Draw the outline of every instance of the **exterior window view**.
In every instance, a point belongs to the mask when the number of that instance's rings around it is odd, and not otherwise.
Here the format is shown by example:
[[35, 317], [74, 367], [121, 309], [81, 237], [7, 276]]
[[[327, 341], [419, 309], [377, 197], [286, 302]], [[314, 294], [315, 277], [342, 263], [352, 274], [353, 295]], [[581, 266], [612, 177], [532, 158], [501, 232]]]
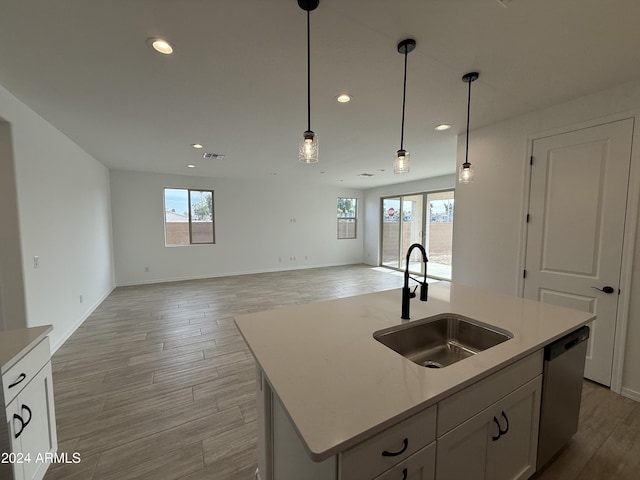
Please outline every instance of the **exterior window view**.
[[[406, 260], [405, 256], [410, 244], [417, 243], [424, 245], [429, 261], [427, 267], [428, 276], [446, 280], [451, 280], [453, 225], [454, 217], [454, 190], [448, 191], [382, 198], [382, 233], [381, 252], [382, 266], [404, 271]], [[414, 251], [410, 259], [409, 271], [422, 274], [423, 265], [418, 252]]]
[[214, 221], [213, 191], [184, 189], [164, 188], [165, 227], [165, 246], [175, 246], [201, 244], [215, 244]]
[[347, 198], [339, 197], [337, 200], [337, 239], [355, 239], [357, 230], [357, 198]]

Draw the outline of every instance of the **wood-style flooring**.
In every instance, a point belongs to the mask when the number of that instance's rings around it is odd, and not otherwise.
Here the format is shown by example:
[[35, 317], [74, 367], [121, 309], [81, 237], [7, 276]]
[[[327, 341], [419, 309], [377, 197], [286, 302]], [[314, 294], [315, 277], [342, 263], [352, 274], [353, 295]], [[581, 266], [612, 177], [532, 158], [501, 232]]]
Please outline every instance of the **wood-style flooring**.
[[[403, 277], [366, 266], [358, 265], [260, 274], [117, 288], [53, 356], [54, 386], [59, 452], [80, 453], [81, 463], [51, 465], [44, 480], [118, 480], [137, 479], [172, 480], [253, 480], [256, 460], [255, 364], [232, 320], [235, 315], [296, 304], [320, 301], [400, 287]], [[640, 405], [589, 382], [585, 382], [579, 432], [564, 453], [538, 479], [640, 479], [640, 456], [636, 454], [640, 441]]]

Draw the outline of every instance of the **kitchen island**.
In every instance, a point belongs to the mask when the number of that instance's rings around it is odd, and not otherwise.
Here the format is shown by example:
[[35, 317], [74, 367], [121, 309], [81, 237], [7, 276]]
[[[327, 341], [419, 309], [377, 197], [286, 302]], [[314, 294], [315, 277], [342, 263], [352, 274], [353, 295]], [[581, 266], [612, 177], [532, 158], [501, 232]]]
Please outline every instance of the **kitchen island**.
[[[393, 290], [239, 316], [235, 320], [258, 364], [259, 462], [262, 480], [283, 480], [302, 475], [305, 480], [371, 478], [397, 470], [402, 478], [434, 478], [427, 469], [418, 476], [407, 476], [407, 468], [397, 462], [421, 454], [420, 462], [428, 465], [436, 450], [436, 437], [440, 442], [455, 427], [464, 425], [493, 404], [532, 381], [541, 383], [543, 347], [594, 319], [595, 315], [444, 282], [431, 284], [427, 303], [412, 299], [410, 322], [451, 312], [510, 333], [512, 338], [475, 355], [440, 369], [426, 368], [413, 362], [374, 339], [373, 332], [408, 323], [400, 318], [400, 290]], [[358, 452], [398, 428], [396, 448], [386, 450], [380, 465]], [[537, 438], [537, 417], [533, 414], [527, 462], [534, 464], [522, 479], [535, 472], [535, 442]], [[417, 424], [423, 437], [409, 447], [405, 427]], [[508, 428], [500, 415], [486, 411], [489, 427], [495, 416], [499, 433]], [[540, 387], [531, 389], [531, 413], [540, 403]], [[442, 472], [436, 478], [447, 478]]]

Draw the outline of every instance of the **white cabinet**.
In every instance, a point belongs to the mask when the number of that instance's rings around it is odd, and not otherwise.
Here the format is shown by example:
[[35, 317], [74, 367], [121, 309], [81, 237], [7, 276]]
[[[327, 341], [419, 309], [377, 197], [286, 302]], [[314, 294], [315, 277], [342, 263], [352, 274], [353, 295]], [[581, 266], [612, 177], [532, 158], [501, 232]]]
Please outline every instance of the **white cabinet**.
[[[340, 480], [370, 480], [392, 468], [401, 472], [405, 467], [396, 467], [399, 463], [408, 458], [435, 440], [436, 418], [436, 407], [432, 406], [404, 420], [340, 454], [339, 458]], [[398, 478], [402, 480], [402, 475]]]
[[46, 456], [55, 453], [57, 447], [53, 401], [51, 364], [48, 362], [29, 383], [22, 390], [7, 408], [8, 416], [11, 426], [9, 430], [13, 452], [17, 454], [16, 458], [24, 461], [13, 466], [17, 479], [34, 480], [43, 478], [44, 474], [51, 459]]
[[436, 476], [438, 480], [455, 480], [464, 478], [466, 480], [515, 480], [529, 478], [535, 471], [542, 376], [540, 375], [437, 439], [437, 467]]
[[[7, 361], [3, 358], [2, 389], [2, 408], [0, 415], [3, 419], [0, 435], [0, 442], [4, 456], [0, 465], [0, 478], [16, 480], [41, 480], [57, 449], [57, 437], [56, 433], [51, 364], [48, 336], [34, 341], [35, 345], [27, 344], [22, 348], [18, 348], [19, 354]], [[3, 332], [1, 336], [10, 336], [12, 332]]]
[[262, 375], [258, 374], [258, 430], [260, 480], [524, 480], [535, 473], [542, 378], [543, 354], [538, 351], [449, 396], [350, 448], [319, 463], [312, 461], [282, 405]]
[[404, 461], [400, 463], [381, 475], [375, 478], [375, 480], [434, 480], [435, 476], [436, 444], [437, 443], [433, 442]]
[[258, 371], [258, 454], [259, 476], [257, 471], [256, 479], [264, 480], [433, 480], [435, 469], [435, 450], [436, 406], [429, 407], [358, 444], [321, 462], [313, 462], [295, 430], [280, 401]]

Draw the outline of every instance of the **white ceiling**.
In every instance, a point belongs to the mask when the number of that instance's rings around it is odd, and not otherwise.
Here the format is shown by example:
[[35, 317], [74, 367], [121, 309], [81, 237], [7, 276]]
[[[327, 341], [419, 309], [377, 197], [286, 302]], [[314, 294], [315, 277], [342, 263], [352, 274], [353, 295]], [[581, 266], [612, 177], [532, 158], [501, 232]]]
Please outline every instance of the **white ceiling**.
[[[504, 9], [497, 0], [321, 0], [318, 9], [311, 13], [312, 107], [311, 127], [320, 138], [320, 163], [311, 166], [297, 163], [297, 143], [306, 127], [306, 15], [293, 0], [0, 0], [0, 83], [109, 168], [204, 176], [266, 179], [275, 174], [284, 180], [365, 188], [455, 172], [456, 135], [465, 131], [467, 85], [460, 80], [462, 74], [477, 69], [481, 77], [472, 86], [471, 129], [640, 78], [640, 2], [636, 0], [514, 0]], [[393, 175], [392, 157], [400, 145], [403, 57], [395, 48], [400, 39], [415, 37], [418, 46], [408, 57], [407, 105], [404, 147], [413, 155], [410, 174]], [[155, 53], [145, 44], [148, 37], [164, 37], [175, 45], [176, 53], [167, 57]], [[204, 160], [189, 144], [202, 142], [206, 151], [226, 154], [225, 160]], [[351, 104], [338, 104], [333, 98], [344, 91], [354, 95]], [[433, 126], [448, 122], [454, 127], [446, 132], [434, 132]], [[364, 172], [376, 174], [368, 178], [357, 177]], [[473, 163], [473, 134], [470, 159]]]

